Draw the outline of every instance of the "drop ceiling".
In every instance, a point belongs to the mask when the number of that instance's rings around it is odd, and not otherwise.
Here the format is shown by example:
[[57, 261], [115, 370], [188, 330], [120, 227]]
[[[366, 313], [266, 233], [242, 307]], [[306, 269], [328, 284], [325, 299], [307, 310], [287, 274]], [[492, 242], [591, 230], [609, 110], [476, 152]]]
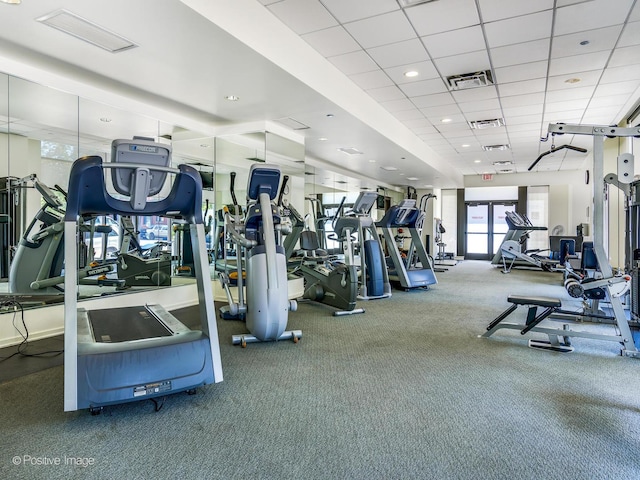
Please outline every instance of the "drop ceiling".
[[[640, 5], [637, 0], [435, 0], [404, 8], [398, 0], [240, 0], [220, 2], [166, 0], [160, 5], [152, 0], [106, 2], [25, 0], [20, 6], [0, 4], [0, 55], [5, 71], [125, 108], [127, 98], [136, 112], [151, 104], [150, 115], [167, 123], [206, 132], [238, 123], [274, 122], [305, 138], [308, 164], [390, 185], [423, 187], [461, 187], [464, 176], [505, 171], [522, 172], [543, 152], [550, 149], [551, 141], [541, 142], [550, 123], [618, 124], [636, 107], [640, 94]], [[113, 54], [35, 21], [62, 8], [132, 42], [136, 47]], [[535, 168], [540, 172], [583, 169], [589, 155], [570, 150], [549, 156]], [[589, 138], [563, 138], [564, 143], [591, 149]], [[462, 84], [478, 87], [454, 89], [447, 77], [466, 75]], [[238, 95], [239, 101], [228, 102], [227, 95]]]

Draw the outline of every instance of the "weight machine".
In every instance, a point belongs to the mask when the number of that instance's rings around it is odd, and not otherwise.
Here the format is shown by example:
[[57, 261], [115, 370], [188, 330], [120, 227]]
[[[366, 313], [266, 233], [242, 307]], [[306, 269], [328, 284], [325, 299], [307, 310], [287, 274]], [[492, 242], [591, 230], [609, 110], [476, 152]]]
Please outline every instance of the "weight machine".
[[[595, 183], [593, 195], [593, 250], [601, 277], [594, 281], [596, 287], [602, 289], [607, 300], [612, 314], [606, 323], [611, 323], [614, 328], [614, 333], [599, 333], [583, 330], [572, 330], [569, 324], [564, 324], [559, 328], [540, 326], [541, 321], [560, 313], [561, 301], [555, 298], [511, 296], [507, 299], [512, 305], [493, 321], [481, 337], [488, 337], [502, 328], [519, 330], [522, 335], [532, 331], [548, 335], [548, 343], [530, 339], [529, 346], [560, 351], [571, 351], [570, 337], [578, 337], [620, 343], [622, 347], [621, 354], [628, 357], [639, 358], [640, 354], [635, 344], [629, 321], [626, 316], [622, 302], [622, 297], [628, 287], [631, 277], [627, 275], [615, 275], [604, 249], [604, 185], [598, 182], [605, 178], [604, 169], [604, 138], [640, 137], [640, 127], [624, 127], [564, 124], [550, 124], [548, 130], [552, 136], [567, 134], [593, 136], [593, 168], [594, 178], [600, 180]], [[625, 184], [633, 182], [633, 154], [623, 154], [618, 157], [618, 179]], [[529, 310], [525, 324], [503, 322], [519, 305], [529, 305]], [[591, 316], [593, 322], [602, 323], [604, 319], [597, 316]], [[567, 320], [586, 320], [588, 316], [574, 317]]]

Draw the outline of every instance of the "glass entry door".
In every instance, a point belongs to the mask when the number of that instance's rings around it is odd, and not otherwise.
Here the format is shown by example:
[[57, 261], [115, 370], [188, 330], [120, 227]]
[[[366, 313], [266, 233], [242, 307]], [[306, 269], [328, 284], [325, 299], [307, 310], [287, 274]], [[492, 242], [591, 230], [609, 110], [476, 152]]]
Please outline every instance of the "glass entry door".
[[508, 229], [505, 219], [505, 213], [508, 211], [516, 211], [516, 202], [468, 202], [466, 205], [466, 243], [465, 258], [469, 259], [490, 260], [498, 250]]

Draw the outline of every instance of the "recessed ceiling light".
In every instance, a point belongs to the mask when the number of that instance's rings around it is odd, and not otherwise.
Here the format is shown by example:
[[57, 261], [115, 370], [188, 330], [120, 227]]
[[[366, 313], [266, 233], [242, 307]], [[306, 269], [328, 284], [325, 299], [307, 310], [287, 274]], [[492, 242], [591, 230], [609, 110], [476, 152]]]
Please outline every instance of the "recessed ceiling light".
[[444, 123], [448, 123], [452, 122], [452, 119], [450, 118], [445, 118], [441, 119], [441, 122]]
[[398, 169], [396, 167], [390, 166], [384, 166], [380, 168], [387, 171], [397, 171]]
[[407, 177], [407, 180], [416, 181], [420, 179], [416, 177]]
[[107, 117], [104, 117], [100, 118], [100, 121], [106, 123], [108, 123], [112, 121], [112, 119]]
[[589, 44], [591, 42], [588, 40], [584, 40], [578, 43], [582, 46], [585, 46]]
[[203, 148], [208, 148], [211, 146], [208, 144], [200, 144], [200, 147]]
[[325, 137], [321, 137], [317, 139], [320, 141], [326, 141], [329, 139]]
[[578, 83], [582, 80], [578, 78], [570, 78], [566, 80], [565, 79], [565, 83], [572, 84]]
[[370, 158], [369, 163], [376, 163], [376, 160], [375, 159], [371, 159]]
[[225, 96], [225, 99], [229, 101], [238, 101], [239, 99], [239, 97], [235, 95], [229, 95]]
[[326, 117], [329, 118], [333, 118], [334, 116], [334, 114], [326, 114]]
[[461, 147], [464, 148], [468, 148], [471, 146], [468, 144], [462, 144]]
[[17, 5], [21, 3], [21, 0], [0, 0], [2, 2], [8, 4]]
[[473, 163], [481, 163], [481, 160], [477, 159], [473, 161], [475, 162]]
[[404, 73], [405, 78], [406, 77], [411, 78], [415, 77], [419, 75], [419, 72], [414, 70], [410, 70]]

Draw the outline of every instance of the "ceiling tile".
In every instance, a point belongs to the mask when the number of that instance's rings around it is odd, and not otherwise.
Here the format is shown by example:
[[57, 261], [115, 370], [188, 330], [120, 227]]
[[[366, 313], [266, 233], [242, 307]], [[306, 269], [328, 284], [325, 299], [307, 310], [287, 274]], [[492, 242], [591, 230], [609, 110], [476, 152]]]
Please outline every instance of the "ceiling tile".
[[628, 81], [603, 84], [599, 85], [595, 90], [595, 97], [606, 96], [624, 94], [629, 95], [635, 92], [640, 86], [640, 82], [637, 80], [632, 80]]
[[[622, 29], [622, 25], [618, 25], [594, 30], [584, 31], [572, 34], [556, 36], [553, 41], [551, 56], [553, 58], [565, 57], [613, 49], [616, 45], [619, 36]], [[588, 45], [581, 45], [580, 42], [588, 41]]]
[[467, 102], [458, 104], [461, 111], [466, 115], [473, 112], [477, 112], [487, 110], [500, 110], [500, 103], [498, 99], [487, 99], [489, 100], [484, 100], [472, 102]]
[[628, 65], [633, 64], [640, 64], [640, 49], [634, 46], [631, 47], [627, 47], [616, 49], [616, 51], [612, 54], [611, 59], [608, 65], [610, 67], [615, 67]]
[[424, 36], [465, 27], [479, 24], [479, 18], [474, 0], [449, 0], [445, 2], [438, 1], [419, 5], [405, 9], [406, 14], [413, 25], [419, 36]]
[[388, 86], [392, 86], [393, 82], [389, 78], [381, 69], [376, 71], [368, 72], [352, 75], [348, 77], [363, 89], [366, 90], [378, 88]]
[[549, 54], [550, 38], [528, 42], [498, 47], [491, 50], [491, 59], [494, 67], [502, 67], [540, 61], [547, 61]]
[[485, 31], [489, 47], [494, 48], [507, 45], [521, 43], [550, 37], [553, 17], [551, 10], [489, 23], [485, 24]]
[[498, 96], [497, 91], [495, 86], [491, 85], [481, 87], [452, 91], [451, 96], [459, 103], [469, 102], [497, 98]]
[[379, 68], [378, 66], [365, 51], [361, 50], [328, 58], [328, 60], [341, 70], [344, 74], [349, 75], [376, 70]]
[[424, 114], [417, 109], [407, 100], [400, 100], [398, 101], [387, 102], [381, 103], [385, 108], [393, 114], [393, 116], [402, 121], [412, 120], [419, 119], [425, 119]]
[[535, 122], [531, 123], [524, 123], [516, 125], [509, 125], [506, 127], [509, 134], [517, 132], [539, 130], [540, 128], [540, 122]]
[[586, 54], [560, 58], [551, 60], [549, 68], [549, 75], [551, 76], [566, 75], [574, 72], [594, 70], [602, 70], [605, 66], [609, 57], [609, 51], [603, 51]]
[[527, 124], [536, 123], [542, 123], [542, 114], [540, 113], [538, 114], [527, 114], [520, 116], [516, 115], [512, 115], [505, 119], [505, 124], [506, 122], [507, 129], [515, 125]]
[[504, 83], [509, 83], [546, 77], [547, 69], [547, 61], [542, 62], [535, 62], [494, 69], [495, 73], [495, 77], [494, 80], [500, 85]]
[[539, 78], [535, 79], [508, 83], [502, 83], [498, 86], [501, 97], [506, 97], [514, 95], [534, 93], [537, 92], [543, 92], [546, 87], [546, 80], [543, 78]]
[[531, 105], [518, 107], [504, 108], [503, 109], [504, 114], [507, 119], [513, 116], [521, 116], [528, 115], [541, 114], [543, 109], [542, 103], [538, 105]]
[[479, 25], [427, 36], [420, 37], [432, 58], [437, 58], [482, 50], [486, 49], [483, 32]]
[[347, 1], [341, 0], [321, 0], [325, 6], [341, 23], [345, 23], [390, 12], [400, 8], [395, 0], [351, 0]]
[[[449, 118], [453, 121], [448, 123], [453, 123], [457, 121], [461, 123], [465, 121], [458, 106], [454, 104], [449, 105], [444, 105], [425, 108], [420, 110], [428, 117], [426, 118], [435, 119], [434, 124], [441, 123], [442, 118]], [[443, 125], [447, 125], [446, 123]]]
[[[427, 79], [438, 78], [439, 74], [431, 61], [428, 61], [388, 68], [384, 70], [390, 78], [397, 84], [410, 83]], [[404, 73], [408, 71], [415, 71], [419, 73], [419, 75], [415, 77], [406, 77]]]
[[614, 107], [622, 108], [629, 99], [629, 95], [611, 95], [607, 96], [603, 95], [604, 96], [598, 96], [593, 98], [589, 103], [590, 110], [593, 108], [607, 107], [608, 106], [613, 108]]
[[[623, 32], [617, 45], [619, 47], [623, 47], [635, 45], [640, 45], [640, 20], [632, 23], [628, 23]], [[636, 7], [636, 11], [640, 12], [640, 8]]]
[[490, 64], [488, 55], [486, 51], [479, 51], [470, 53], [441, 58], [433, 60], [435, 65], [443, 76], [455, 75], [487, 70], [490, 68]]
[[367, 93], [373, 98], [379, 102], [383, 102], [387, 101], [403, 99], [407, 97], [396, 85], [367, 90]]
[[479, 0], [480, 12], [484, 22], [492, 22], [498, 20], [519, 16], [546, 10], [552, 9], [554, 4], [554, 0], [518, 1], [490, 0]]
[[626, 79], [640, 79], [640, 64], [631, 65], [609, 68], [605, 69], [601, 79], [602, 84], [619, 82], [618, 81], [623, 78]]
[[506, 108], [522, 106], [540, 104], [544, 103], [545, 97], [543, 92], [537, 92], [539, 93], [525, 94], [521, 95], [502, 98], [501, 101], [502, 106]]
[[[548, 80], [548, 90], [556, 90], [578, 88], [597, 85], [601, 72], [599, 71], [592, 71], [588, 72], [584, 71], [574, 72], [569, 75], [551, 76]], [[580, 79], [580, 83], [566, 83], [569, 78], [576, 78]], [[619, 81], [618, 77], [617, 81]]]
[[385, 68], [404, 65], [426, 61], [431, 61], [424, 47], [419, 39], [415, 38], [410, 40], [368, 49], [367, 51], [372, 58], [377, 62], [380, 67]]
[[634, 0], [616, 0], [614, 3], [609, 0], [592, 0], [594, 1], [558, 8], [557, 8], [554, 31], [555, 35], [561, 35], [608, 26], [622, 24], [625, 20], [629, 12]]
[[546, 102], [555, 102], [568, 100], [583, 99], [589, 99], [594, 94], [595, 86], [591, 86], [586, 86], [582, 87], [578, 86], [568, 89], [567, 88], [560, 90], [551, 90], [546, 93]]
[[415, 33], [405, 16], [401, 11], [397, 11], [349, 23], [344, 25], [347, 30], [364, 49], [404, 41], [416, 37]]
[[344, 28], [340, 26], [334, 27], [302, 35], [301, 37], [322, 55], [325, 57], [331, 57], [360, 50], [360, 47]]
[[433, 79], [400, 85], [401, 90], [408, 96], [411, 97], [440, 93], [448, 91], [443, 81], [439, 78], [436, 79]]
[[578, 110], [586, 108], [589, 102], [589, 99], [575, 99], [577, 100], [572, 100], [556, 102], [547, 102], [545, 105], [545, 113], [550, 113], [557, 112]]
[[285, 0], [271, 5], [267, 8], [290, 28], [299, 35], [319, 30], [338, 25], [336, 20], [318, 0]]
[[425, 118], [423, 116], [422, 118], [406, 120], [403, 121], [403, 124], [410, 128], [431, 127], [431, 123]]
[[437, 106], [451, 104], [456, 103], [450, 93], [438, 93], [438, 94], [419, 96], [412, 97], [411, 100], [416, 107], [420, 108], [424, 108]]

